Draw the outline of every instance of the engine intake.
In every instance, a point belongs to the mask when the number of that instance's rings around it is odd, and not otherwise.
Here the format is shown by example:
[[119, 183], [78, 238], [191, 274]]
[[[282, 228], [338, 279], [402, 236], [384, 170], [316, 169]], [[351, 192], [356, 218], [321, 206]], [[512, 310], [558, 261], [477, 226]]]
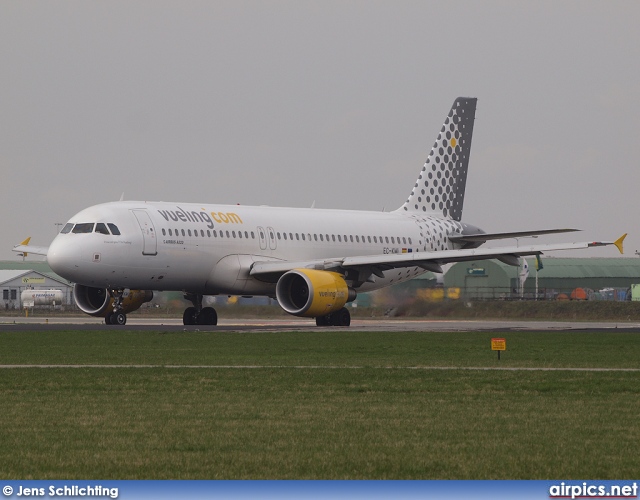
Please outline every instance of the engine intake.
[[[107, 289], [103, 288], [99, 288], [76, 284], [73, 290], [73, 296], [77, 305], [84, 313], [98, 317], [103, 317], [113, 309], [113, 301]], [[137, 310], [144, 303], [153, 300], [153, 292], [149, 290], [125, 290], [122, 303], [122, 313], [128, 313]]]
[[323, 316], [339, 310], [348, 302], [355, 300], [356, 296], [355, 290], [349, 288], [342, 275], [334, 272], [306, 269], [294, 269], [284, 274], [278, 281], [276, 287], [276, 296], [280, 306], [288, 313], [296, 316], [313, 317]]

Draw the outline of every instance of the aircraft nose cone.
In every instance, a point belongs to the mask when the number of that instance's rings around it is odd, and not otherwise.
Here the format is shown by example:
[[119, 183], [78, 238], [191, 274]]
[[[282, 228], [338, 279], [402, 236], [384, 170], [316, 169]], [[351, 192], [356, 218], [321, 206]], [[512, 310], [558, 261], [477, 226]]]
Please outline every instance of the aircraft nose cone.
[[72, 281], [73, 272], [79, 262], [79, 251], [76, 245], [69, 241], [63, 241], [60, 237], [56, 237], [49, 247], [47, 254], [47, 262], [53, 271], [60, 276]]

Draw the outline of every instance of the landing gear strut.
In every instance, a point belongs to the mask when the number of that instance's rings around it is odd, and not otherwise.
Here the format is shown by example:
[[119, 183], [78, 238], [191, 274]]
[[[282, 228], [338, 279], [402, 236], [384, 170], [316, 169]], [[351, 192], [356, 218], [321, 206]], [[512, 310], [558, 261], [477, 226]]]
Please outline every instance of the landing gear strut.
[[126, 315], [122, 310], [122, 302], [125, 289], [110, 289], [109, 292], [110, 296], [114, 299], [113, 306], [113, 310], [107, 313], [105, 317], [105, 324], [117, 325], [124, 326], [127, 320]]
[[203, 295], [199, 294], [193, 294], [189, 293], [184, 295], [185, 299], [190, 301], [193, 303], [193, 307], [186, 308], [183, 315], [183, 325], [217, 325], [217, 314], [214, 308], [210, 307], [202, 307], [202, 303]]
[[350, 326], [350, 314], [347, 308], [343, 308], [339, 310], [328, 315], [316, 317], [316, 326]]

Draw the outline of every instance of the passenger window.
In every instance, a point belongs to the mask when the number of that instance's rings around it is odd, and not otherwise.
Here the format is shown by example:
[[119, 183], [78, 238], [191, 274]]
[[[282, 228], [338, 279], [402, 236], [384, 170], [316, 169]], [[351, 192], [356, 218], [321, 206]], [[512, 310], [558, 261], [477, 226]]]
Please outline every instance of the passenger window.
[[389, 241], [389, 237], [385, 237], [385, 241], [388, 245]]
[[169, 236], [172, 236], [172, 229], [169, 228], [168, 231]]
[[251, 233], [251, 238], [254, 239], [255, 239], [255, 235], [253, 231]]
[[295, 237], [296, 235], [296, 240], [298, 240], [299, 242], [300, 237], [299, 239], [299, 235], [297, 232], [296, 234]]
[[335, 235], [332, 235], [332, 241], [335, 242], [336, 240], [336, 239]]
[[371, 243], [371, 237], [370, 236], [366, 237], [368, 238], [368, 242]]
[[241, 238], [242, 238], [242, 233], [240, 230], [238, 233], [238, 237]]
[[113, 235], [121, 235], [121, 234], [118, 228], [115, 224], [111, 223], [107, 223], [107, 225]]
[[61, 231], [61, 234], [65, 234], [69, 233], [72, 229], [74, 224], [72, 223], [67, 223], [63, 228]]
[[185, 235], [185, 231], [183, 228], [181, 231], [182, 236], [184, 237]]
[[324, 241], [323, 236], [324, 235], [320, 234], [320, 241]]
[[204, 230], [200, 230], [201, 234], [201, 237], [204, 237]]
[[165, 230], [166, 229], [162, 228], [162, 233], [164, 237], [166, 234]]
[[412, 244], [412, 241], [410, 237], [408, 239], [409, 244]]
[[377, 237], [375, 236], [373, 237], [374, 243], [377, 243]]
[[192, 233], [191, 235], [191, 231], [192, 230], [188, 229], [188, 236], [191, 237]]
[[207, 237], [211, 238], [209, 237], [211, 237], [211, 233], [210, 230], [207, 230]]
[[81, 223], [75, 225], [72, 231], [74, 234], [78, 234], [89, 233], [93, 232], [94, 227], [94, 223]]
[[245, 232], [244, 235], [245, 233], [245, 238], [248, 239], [249, 238], [248, 233], [246, 230]]
[[235, 231], [232, 231], [232, 237], [235, 238], [236, 238], [236, 234]]
[[95, 232], [98, 233], [107, 235], [111, 235], [110, 234], [105, 224], [103, 223], [97, 223], [95, 228]]
[[278, 240], [282, 239], [281, 238], [281, 235], [278, 231], [277, 236]]
[[356, 235], [356, 242], [359, 243], [360, 242], [359, 237], [360, 236]]

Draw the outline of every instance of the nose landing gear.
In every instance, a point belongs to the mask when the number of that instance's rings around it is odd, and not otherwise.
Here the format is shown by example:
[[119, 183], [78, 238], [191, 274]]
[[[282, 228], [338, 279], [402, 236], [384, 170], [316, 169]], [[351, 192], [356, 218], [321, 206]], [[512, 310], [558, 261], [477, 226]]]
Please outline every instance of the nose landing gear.
[[122, 306], [122, 302], [125, 290], [123, 289], [110, 289], [109, 294], [113, 299], [113, 310], [108, 312], [105, 317], [105, 324], [124, 326], [127, 320], [126, 315], [123, 311]]

